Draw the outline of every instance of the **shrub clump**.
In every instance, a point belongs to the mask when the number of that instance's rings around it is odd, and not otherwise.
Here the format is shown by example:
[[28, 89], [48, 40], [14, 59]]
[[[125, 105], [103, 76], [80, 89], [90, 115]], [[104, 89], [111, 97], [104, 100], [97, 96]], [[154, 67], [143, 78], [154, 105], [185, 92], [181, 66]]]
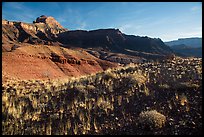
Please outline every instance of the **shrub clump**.
[[166, 119], [166, 117], [162, 114], [158, 112], [155, 110], [151, 110], [149, 111], [145, 111], [140, 113], [139, 116], [139, 123], [141, 126], [143, 128], [153, 130], [151, 129], [156, 129], [161, 128], [165, 125]]

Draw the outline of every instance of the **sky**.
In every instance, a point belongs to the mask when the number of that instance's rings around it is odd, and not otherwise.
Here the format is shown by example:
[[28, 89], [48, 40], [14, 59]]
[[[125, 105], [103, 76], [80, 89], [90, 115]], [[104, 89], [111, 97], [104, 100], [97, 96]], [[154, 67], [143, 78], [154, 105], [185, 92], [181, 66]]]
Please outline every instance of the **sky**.
[[159, 38], [165, 41], [177, 40], [179, 38], [202, 37], [202, 2], [2, 2], [2, 18], [7, 20], [14, 21], [19, 21], [24, 22], [31, 23], [38, 17], [42, 15], [51, 16], [55, 18], [64, 28], [71, 30], [90, 30], [111, 28], [115, 28], [120, 29], [121, 32], [130, 35], [143, 36], [147, 36], [153, 38]]

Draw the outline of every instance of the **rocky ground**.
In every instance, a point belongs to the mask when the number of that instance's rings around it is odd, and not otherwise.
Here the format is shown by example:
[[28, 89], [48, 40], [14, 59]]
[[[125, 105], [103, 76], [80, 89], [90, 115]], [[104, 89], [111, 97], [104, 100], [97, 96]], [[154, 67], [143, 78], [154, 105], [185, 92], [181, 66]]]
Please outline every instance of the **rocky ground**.
[[39, 80], [10, 81], [2, 84], [2, 134], [33, 134], [37, 135], [60, 134], [64, 135], [71, 134], [95, 134], [152, 135], [202, 135], [202, 59], [198, 58], [190, 58], [186, 59], [180, 58], [176, 58], [160, 62], [144, 63], [135, 65], [131, 64], [125, 67], [121, 67], [104, 71], [99, 73], [76, 78], [43, 81]]

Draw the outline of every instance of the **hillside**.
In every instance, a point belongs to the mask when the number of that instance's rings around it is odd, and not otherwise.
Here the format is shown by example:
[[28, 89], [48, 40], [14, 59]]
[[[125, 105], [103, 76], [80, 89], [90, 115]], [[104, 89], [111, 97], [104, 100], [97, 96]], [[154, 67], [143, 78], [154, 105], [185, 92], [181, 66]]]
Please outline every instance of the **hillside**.
[[3, 52], [2, 57], [2, 66], [3, 80], [7, 78], [10, 79], [45, 79], [49, 78], [53, 79], [56, 78], [60, 78], [70, 76], [78, 76], [95, 73], [101, 71], [117, 66], [118, 65], [107, 61], [101, 60], [93, 56], [82, 49], [74, 50], [61, 47], [57, 46], [39, 45], [27, 45], [18, 48], [11, 52]]
[[75, 77], [98, 72], [103, 71], [109, 68], [116, 67], [118, 66], [118, 64], [103, 60], [95, 57], [84, 50], [80, 48], [71, 49], [69, 48], [63, 48], [60, 43], [56, 41], [57, 34], [69, 30], [64, 28], [52, 17], [47, 17], [43, 15], [39, 17], [31, 24], [20, 22], [14, 22], [3, 20], [2, 21], [2, 64], [3, 82], [9, 79], [16, 79], [20, 80], [31, 79], [53, 79], [65, 77], [70, 76], [70, 77], [75, 76]]
[[92, 135], [157, 135], [202, 135], [202, 60], [195, 58], [184, 59], [180, 58], [175, 58], [172, 60], [166, 60], [165, 62], [143, 63], [136, 65], [129, 65], [125, 67], [110, 69], [99, 73], [76, 78], [68, 78], [56, 80], [28, 80], [12, 81], [2, 84], [2, 131], [3, 135], [52, 135], [83, 135], [81, 134]]
[[202, 47], [194, 47], [196, 48], [188, 46], [184, 44], [180, 44], [182, 45], [175, 45], [171, 46], [172, 50], [176, 53], [180, 54], [180, 56], [187, 57], [201, 57], [202, 59]]
[[186, 57], [202, 57], [202, 38], [184, 38], [176, 40], [173, 41], [165, 42], [166, 45], [170, 46], [171, 49], [176, 53], [181, 56]]

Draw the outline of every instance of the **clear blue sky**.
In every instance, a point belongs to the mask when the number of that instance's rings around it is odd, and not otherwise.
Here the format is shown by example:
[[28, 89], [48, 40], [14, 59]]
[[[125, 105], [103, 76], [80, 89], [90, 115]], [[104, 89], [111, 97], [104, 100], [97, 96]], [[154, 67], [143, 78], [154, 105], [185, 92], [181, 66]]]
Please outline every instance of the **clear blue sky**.
[[38, 17], [41, 15], [53, 16], [62, 26], [71, 30], [81, 29], [90, 30], [105, 28], [119, 28], [123, 33], [127, 34], [143, 36], [148, 36], [154, 38], [160, 38], [164, 41], [174, 40], [179, 38], [196, 37], [202, 37], [202, 2], [4, 2], [2, 5], [2, 18], [13, 21], [19, 21], [31, 23]]

